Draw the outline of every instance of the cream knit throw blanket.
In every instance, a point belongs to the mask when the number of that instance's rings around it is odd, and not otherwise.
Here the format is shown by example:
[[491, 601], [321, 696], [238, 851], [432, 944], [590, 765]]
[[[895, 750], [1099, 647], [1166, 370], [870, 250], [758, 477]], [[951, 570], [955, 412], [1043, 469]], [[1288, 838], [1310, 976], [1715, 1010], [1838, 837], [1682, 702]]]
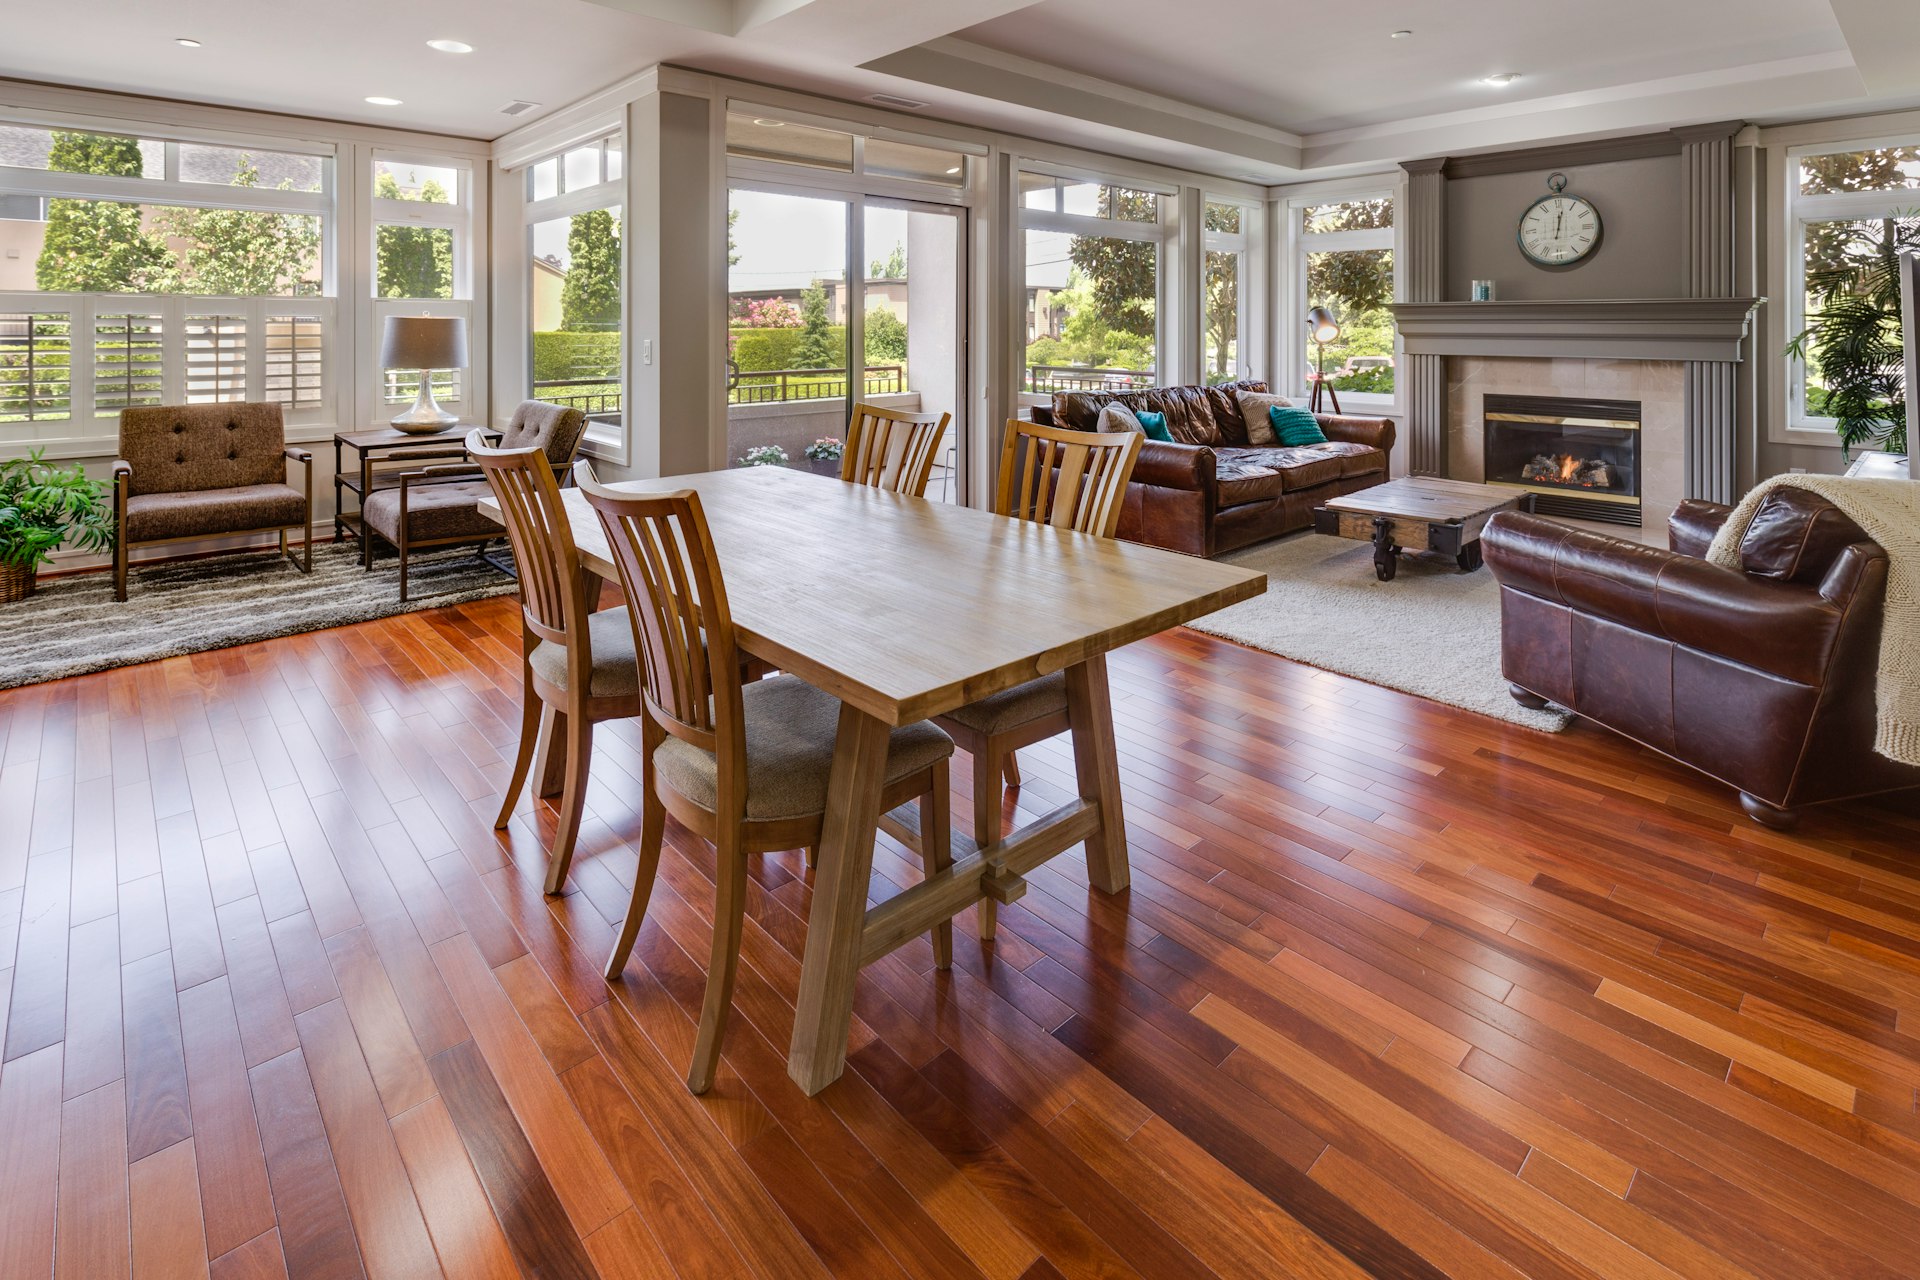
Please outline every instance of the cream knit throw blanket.
[[1730, 569], [1740, 569], [1739, 546], [1764, 497], [1776, 487], [1794, 487], [1810, 491], [1837, 506], [1889, 554], [1889, 571], [1876, 686], [1877, 731], [1874, 750], [1887, 758], [1910, 765], [1920, 765], [1920, 482], [1790, 473], [1765, 480], [1745, 496], [1716, 535], [1706, 556], [1709, 562]]

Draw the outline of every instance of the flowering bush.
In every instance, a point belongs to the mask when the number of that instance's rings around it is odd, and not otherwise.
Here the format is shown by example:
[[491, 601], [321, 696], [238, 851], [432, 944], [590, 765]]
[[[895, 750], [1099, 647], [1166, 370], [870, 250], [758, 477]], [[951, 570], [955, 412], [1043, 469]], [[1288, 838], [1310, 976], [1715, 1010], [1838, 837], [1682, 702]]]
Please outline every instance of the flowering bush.
[[745, 467], [758, 466], [786, 466], [789, 462], [789, 456], [781, 446], [768, 444], [750, 448], [740, 458], [737, 465]]
[[835, 461], [842, 457], [844, 447], [842, 441], [833, 437], [821, 437], [806, 447], [805, 454], [808, 459], [816, 461]]
[[796, 328], [801, 322], [800, 312], [792, 303], [781, 297], [766, 298], [737, 298], [732, 301], [729, 312], [730, 324], [737, 327], [766, 328]]

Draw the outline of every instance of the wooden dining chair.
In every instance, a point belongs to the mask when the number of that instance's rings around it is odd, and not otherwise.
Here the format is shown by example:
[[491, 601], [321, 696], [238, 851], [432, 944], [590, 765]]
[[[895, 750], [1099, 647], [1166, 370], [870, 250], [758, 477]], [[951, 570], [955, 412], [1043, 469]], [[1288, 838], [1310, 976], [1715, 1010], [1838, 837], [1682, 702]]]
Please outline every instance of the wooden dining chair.
[[[995, 513], [1104, 537], [1113, 537], [1127, 488], [1144, 437], [1138, 432], [1083, 432], [1017, 419], [1008, 421], [1002, 448], [995, 505]], [[1015, 751], [1070, 729], [1065, 673], [1054, 673], [990, 696], [934, 719], [972, 757], [975, 840], [982, 848], [1002, 837], [1002, 781], [1011, 788], [1021, 784]], [[979, 921], [982, 940], [991, 940], [995, 929], [995, 903], [990, 897], [982, 900]]]
[[911, 413], [864, 404], [854, 406], [842, 455], [841, 478], [848, 482], [886, 489], [912, 497], [923, 497], [951, 415]]
[[[639, 495], [600, 485], [584, 461], [575, 470], [576, 481], [598, 514], [626, 597], [642, 674], [643, 829], [632, 899], [604, 974], [619, 979], [645, 915], [662, 850], [667, 813], [716, 848], [716, 895], [708, 981], [687, 1085], [702, 1094], [713, 1082], [730, 1007], [743, 929], [748, 854], [815, 846], [822, 835], [841, 707], [839, 700], [791, 675], [744, 681], [726, 590], [699, 497], [692, 489]], [[893, 730], [882, 791], [882, 813], [918, 799], [921, 853], [929, 877], [951, 865], [948, 783], [953, 740], [924, 720]], [[951, 965], [951, 921], [938, 925], [934, 941], [938, 967]]]
[[550, 750], [565, 749], [557, 828], [550, 852], [545, 892], [559, 894], [566, 879], [581, 824], [595, 722], [641, 715], [640, 678], [631, 623], [625, 606], [594, 612], [599, 582], [580, 562], [555, 475], [542, 447], [491, 448], [478, 428], [465, 438], [466, 453], [478, 464], [501, 509], [519, 577], [523, 629], [521, 737], [513, 773], [494, 826], [506, 828], [532, 764], [543, 718], [550, 719]]

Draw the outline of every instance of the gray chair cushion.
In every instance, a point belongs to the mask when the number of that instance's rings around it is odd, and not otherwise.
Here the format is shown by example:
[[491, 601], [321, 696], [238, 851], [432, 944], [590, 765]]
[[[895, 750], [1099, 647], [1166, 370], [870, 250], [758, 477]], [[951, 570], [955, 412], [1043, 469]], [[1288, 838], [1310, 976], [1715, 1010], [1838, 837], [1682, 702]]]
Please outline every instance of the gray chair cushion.
[[946, 714], [946, 718], [984, 735], [1000, 733], [1066, 710], [1067, 694], [1064, 673], [1054, 673], [987, 697]]
[[304, 525], [309, 515], [306, 494], [286, 484], [268, 483], [223, 488], [134, 494], [127, 499], [125, 537], [131, 543], [157, 541]]
[[[491, 495], [488, 483], [483, 479], [417, 483], [409, 485], [407, 507], [408, 537], [411, 542], [428, 542], [445, 539], [468, 538], [478, 540], [507, 537], [505, 527], [478, 511], [479, 499]], [[400, 489], [388, 487], [368, 496], [361, 514], [366, 523], [395, 546], [399, 543]]]
[[[824, 812], [841, 705], [839, 700], [789, 675], [748, 683], [741, 690], [746, 725], [747, 817], [758, 820], [786, 819]], [[711, 812], [717, 806], [717, 761], [713, 754], [671, 737], [654, 752], [657, 778], [687, 799]], [[896, 729], [892, 734], [885, 779], [890, 784], [910, 776], [953, 754], [953, 741], [931, 723], [923, 721]]]
[[[627, 608], [620, 606], [590, 614], [588, 629], [592, 660], [590, 695], [596, 698], [638, 695], [640, 682], [632, 624]], [[567, 651], [565, 645], [544, 640], [531, 654], [529, 661], [536, 675], [563, 689], [567, 687]]]

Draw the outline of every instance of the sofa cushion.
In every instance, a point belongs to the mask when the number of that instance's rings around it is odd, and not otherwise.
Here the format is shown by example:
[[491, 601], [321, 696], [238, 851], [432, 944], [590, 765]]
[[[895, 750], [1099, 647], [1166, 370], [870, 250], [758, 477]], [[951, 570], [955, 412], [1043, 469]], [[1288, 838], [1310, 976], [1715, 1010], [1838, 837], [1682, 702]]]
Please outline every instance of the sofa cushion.
[[1378, 450], [1356, 443], [1335, 441], [1322, 444], [1287, 448], [1222, 447], [1215, 450], [1221, 508], [1314, 488], [1340, 480], [1381, 471], [1385, 464]]
[[1055, 426], [1084, 431], [1096, 431], [1099, 414], [1108, 403], [1119, 401], [1136, 413], [1143, 411], [1166, 413], [1168, 429], [1174, 441], [1190, 445], [1246, 444], [1245, 428], [1233, 398], [1239, 389], [1266, 390], [1263, 382], [1244, 382], [1213, 387], [1186, 386], [1153, 388], [1123, 393], [1074, 391], [1054, 393], [1051, 409]]
[[127, 498], [125, 538], [131, 543], [148, 542], [304, 525], [308, 518], [307, 495], [287, 484], [258, 484], [216, 489], [135, 494]]
[[1105, 433], [1123, 433], [1129, 431], [1144, 435], [1144, 429], [1139, 420], [1127, 406], [1118, 402], [1112, 402], [1103, 407], [1097, 419], [1096, 430]]
[[1169, 429], [1166, 414], [1162, 412], [1140, 411], [1134, 415], [1142, 432], [1148, 439], [1166, 443], [1175, 443]]
[[[503, 525], [478, 512], [478, 502], [491, 492], [486, 480], [412, 484], [408, 491], [408, 537], [411, 542], [428, 542], [442, 539], [463, 538], [484, 539], [507, 536]], [[395, 546], [399, 542], [400, 492], [398, 487], [378, 490], [367, 498], [362, 514], [366, 523]]]
[[192, 405], [136, 407], [121, 411], [118, 455], [132, 467], [127, 490], [130, 495], [233, 489], [285, 483], [286, 475], [285, 443], [281, 407], [278, 403], [230, 402]]
[[1268, 410], [1270, 424], [1281, 445], [1287, 447], [1299, 447], [1327, 443], [1328, 439], [1314, 415], [1304, 409], [1289, 405], [1274, 406]]
[[1271, 446], [1278, 443], [1271, 421], [1269, 411], [1274, 405], [1291, 406], [1294, 402], [1287, 397], [1243, 388], [1236, 395], [1237, 406], [1247, 435], [1246, 444], [1258, 446]]
[[1223, 446], [1216, 449], [1216, 487], [1219, 508], [1224, 508], [1277, 498], [1287, 488], [1279, 466], [1278, 449]]
[[1763, 499], [1739, 546], [1742, 566], [1748, 575], [1786, 582], [1817, 586], [1842, 550], [1853, 543], [1870, 540], [1857, 524], [1825, 499], [1806, 490], [1784, 487], [1773, 490]]

